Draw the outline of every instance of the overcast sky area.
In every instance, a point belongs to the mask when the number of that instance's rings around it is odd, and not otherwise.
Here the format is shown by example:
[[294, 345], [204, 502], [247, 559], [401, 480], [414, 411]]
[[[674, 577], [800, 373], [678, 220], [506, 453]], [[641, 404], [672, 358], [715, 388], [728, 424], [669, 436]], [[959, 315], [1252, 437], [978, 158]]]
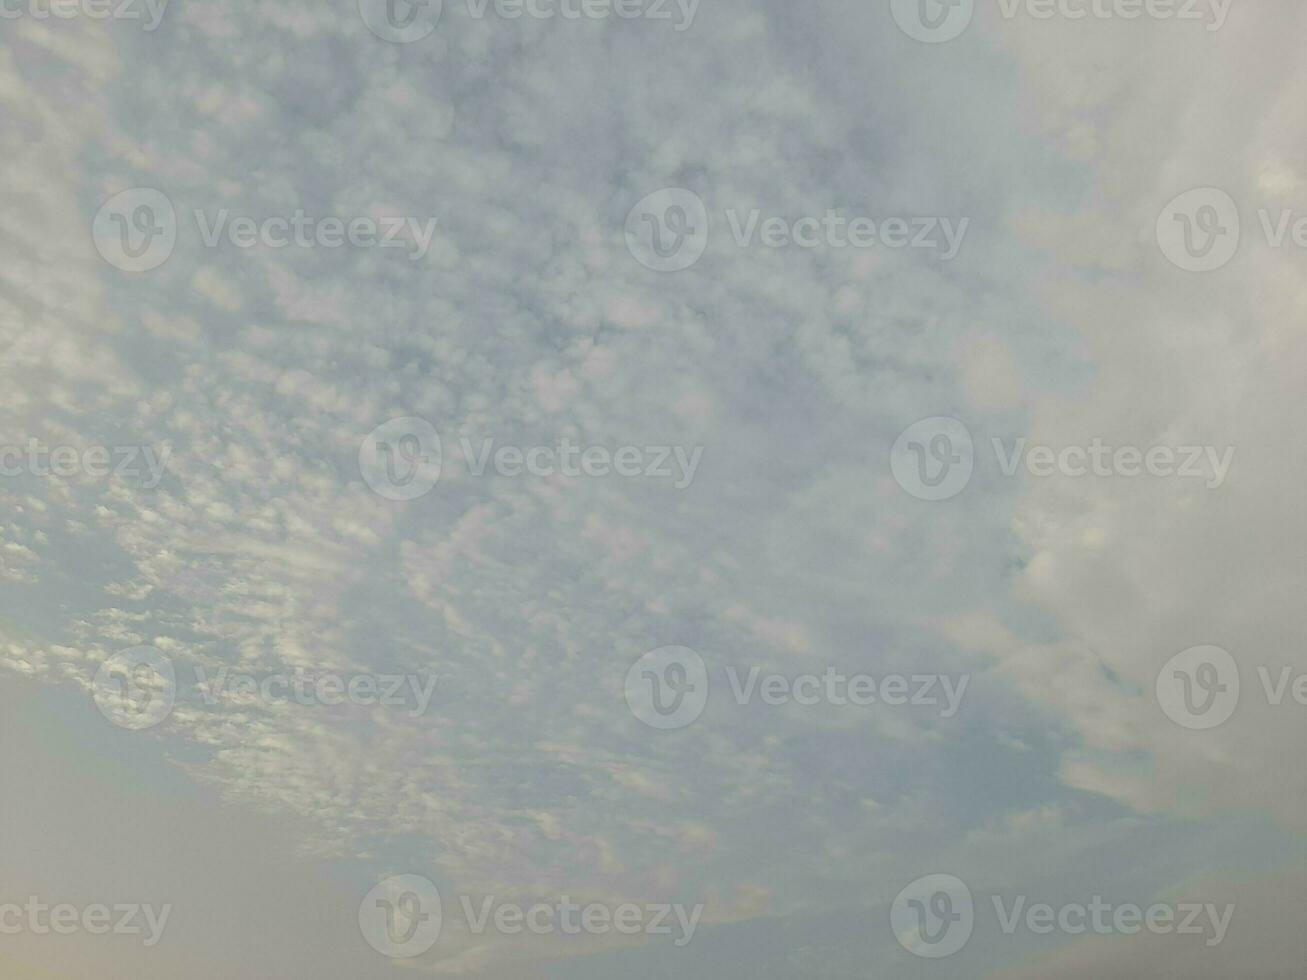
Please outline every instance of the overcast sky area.
[[1302, 419], [1307, 409], [1307, 7], [1288, 0], [0, 0], [0, 976], [17, 980], [347, 980], [455, 976], [476, 980], [1043, 980], [1291, 980], [1307, 960], [1307, 581]]

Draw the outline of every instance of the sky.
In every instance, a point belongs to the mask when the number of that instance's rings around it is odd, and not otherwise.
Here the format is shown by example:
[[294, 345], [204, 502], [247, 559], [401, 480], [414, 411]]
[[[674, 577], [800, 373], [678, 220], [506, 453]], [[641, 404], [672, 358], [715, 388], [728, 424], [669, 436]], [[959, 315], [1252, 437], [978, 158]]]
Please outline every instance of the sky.
[[1307, 955], [1307, 778], [1296, 751], [1307, 731], [1302, 504], [1307, 232], [1301, 6], [1289, 0], [429, 0], [0, 0], [0, 975], [18, 980], [309, 978], [883, 978], [1288, 980]]

